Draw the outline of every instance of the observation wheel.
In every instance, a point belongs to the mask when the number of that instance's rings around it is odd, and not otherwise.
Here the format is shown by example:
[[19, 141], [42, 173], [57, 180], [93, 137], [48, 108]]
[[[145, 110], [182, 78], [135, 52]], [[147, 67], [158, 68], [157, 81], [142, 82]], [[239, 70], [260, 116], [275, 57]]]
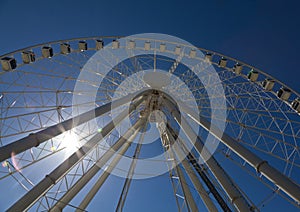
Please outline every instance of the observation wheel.
[[108, 211], [151, 211], [155, 210], [182, 211], [262, 211], [272, 209], [298, 211], [300, 201], [300, 97], [299, 93], [261, 70], [236, 59], [208, 50], [196, 47], [186, 41], [172, 36], [159, 34], [139, 34], [126, 37], [105, 36], [72, 39], [46, 43], [15, 51], [0, 57], [2, 69], [0, 73], [0, 162], [0, 189], [0, 209], [11, 211], [93, 211], [97, 209]]

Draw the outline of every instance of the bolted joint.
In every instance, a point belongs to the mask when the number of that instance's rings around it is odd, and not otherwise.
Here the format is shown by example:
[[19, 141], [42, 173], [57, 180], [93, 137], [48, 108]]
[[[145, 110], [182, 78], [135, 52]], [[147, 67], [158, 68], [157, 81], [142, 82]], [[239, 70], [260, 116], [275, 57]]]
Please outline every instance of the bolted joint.
[[39, 141], [38, 137], [36, 133], [31, 133], [29, 134], [30, 140], [31, 138], [34, 142], [35, 140], [35, 145], [33, 146], [38, 147], [40, 143], [40, 139]]
[[149, 114], [149, 110], [147, 109], [143, 109], [145, 110], [140, 111], [139, 116], [141, 118], [147, 118]]
[[232, 198], [231, 202], [233, 205], [235, 201], [243, 197], [241, 196], [236, 196]]
[[56, 182], [56, 180], [52, 177], [49, 175], [44, 176], [48, 179], [50, 179], [50, 180], [52, 183], [53, 184], [57, 183]]
[[[236, 196], [232, 198], [231, 202], [233, 205], [236, 201], [241, 199], [243, 201], [244, 200], [242, 195], [238, 195], [240, 196]], [[249, 209], [248, 207], [249, 211], [256, 211], [256, 207], [254, 206], [248, 205]]]
[[268, 162], [266, 161], [262, 161], [256, 165], [255, 166], [257, 173], [260, 173], [260, 169], [263, 164], [268, 164]]

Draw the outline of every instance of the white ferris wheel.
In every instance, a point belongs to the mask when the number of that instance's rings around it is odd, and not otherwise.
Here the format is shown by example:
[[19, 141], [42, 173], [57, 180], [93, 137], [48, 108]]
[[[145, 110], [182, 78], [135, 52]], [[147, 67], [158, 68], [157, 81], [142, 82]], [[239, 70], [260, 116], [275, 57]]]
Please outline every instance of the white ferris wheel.
[[[264, 211], [270, 204], [296, 211], [300, 206], [300, 97], [299, 93], [261, 70], [236, 59], [208, 50], [196, 47], [180, 39], [168, 35], [145, 34], [126, 37], [104, 36], [70, 39], [46, 43], [15, 51], [1, 56], [0, 89], [0, 170], [1, 206], [9, 211], [59, 211], [63, 210], [92, 211], [103, 198], [113, 211], [146, 210], [150, 207], [168, 210], [189, 211]], [[143, 204], [146, 198], [150, 206]], [[155, 181], [149, 187], [151, 179]]]

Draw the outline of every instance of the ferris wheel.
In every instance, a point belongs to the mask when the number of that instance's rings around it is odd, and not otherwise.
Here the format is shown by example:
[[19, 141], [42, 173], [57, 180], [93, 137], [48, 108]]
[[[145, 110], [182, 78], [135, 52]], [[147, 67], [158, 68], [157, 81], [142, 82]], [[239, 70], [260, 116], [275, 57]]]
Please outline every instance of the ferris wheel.
[[196, 47], [186, 41], [172, 36], [159, 34], [139, 34], [126, 37], [104, 36], [70, 39], [46, 43], [11, 52], [0, 57], [2, 69], [0, 73], [0, 162], [0, 184], [1, 192], [0, 197], [1, 209], [11, 211], [60, 211], [64, 210], [91, 211], [101, 207], [113, 211], [156, 210], [201, 211], [258, 211], [271, 208], [299, 210], [300, 198], [300, 94], [296, 91], [264, 72], [239, 60], [208, 50]]

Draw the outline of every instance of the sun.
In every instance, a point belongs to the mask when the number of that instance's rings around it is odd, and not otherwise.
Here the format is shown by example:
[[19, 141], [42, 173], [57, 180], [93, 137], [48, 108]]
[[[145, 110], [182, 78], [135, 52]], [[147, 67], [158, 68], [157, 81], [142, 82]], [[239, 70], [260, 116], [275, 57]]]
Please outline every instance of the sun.
[[66, 153], [71, 153], [75, 152], [78, 148], [79, 139], [77, 135], [72, 131], [67, 131], [66, 133], [65, 131], [62, 142], [63, 147], [67, 148], [66, 149]]

